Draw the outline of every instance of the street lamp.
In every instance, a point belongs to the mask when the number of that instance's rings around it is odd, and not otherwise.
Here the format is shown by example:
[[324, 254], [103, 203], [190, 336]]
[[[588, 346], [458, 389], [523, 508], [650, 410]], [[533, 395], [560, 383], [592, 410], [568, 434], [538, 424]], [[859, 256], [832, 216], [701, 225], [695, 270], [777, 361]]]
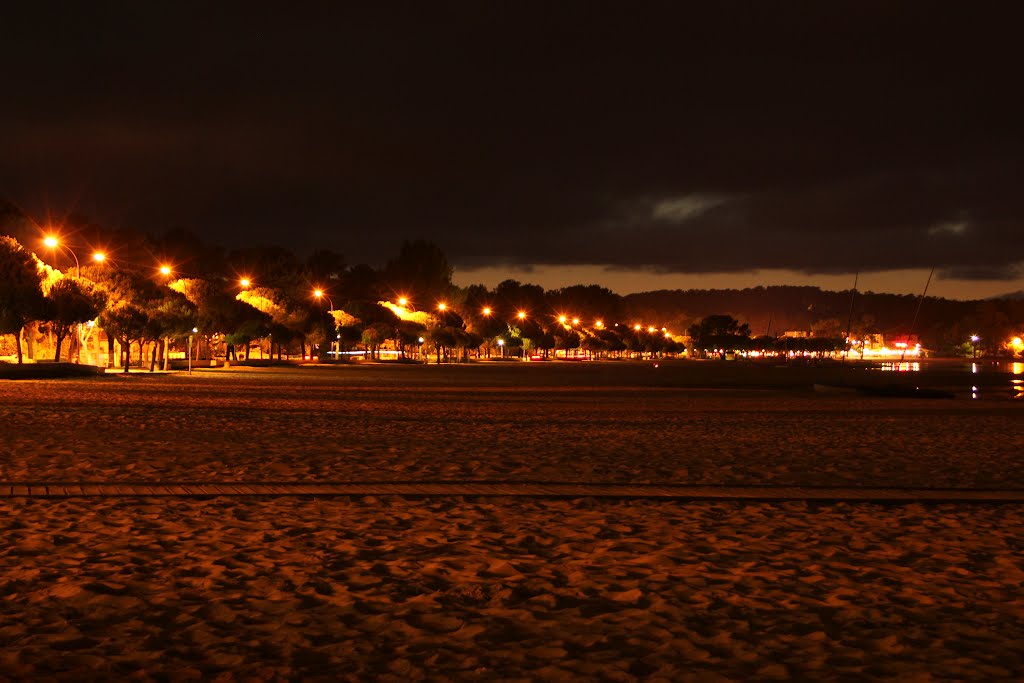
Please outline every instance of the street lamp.
[[484, 307], [482, 310], [482, 314], [485, 316], [490, 316], [493, 310], [489, 307]]
[[501, 350], [501, 358], [504, 359], [505, 355], [504, 351], [505, 343], [504, 339], [500, 338], [496, 340], [499, 347]]
[[518, 311], [517, 316], [518, 320], [522, 321], [526, 319], [526, 313], [523, 311]]
[[103, 263], [106, 259], [106, 255], [102, 252], [95, 252], [92, 256], [93, 261], [97, 263]]
[[45, 246], [51, 249], [61, 249], [66, 251], [71, 254], [75, 262], [76, 268], [76, 277], [81, 277], [79, 260], [75, 252], [70, 247], [65, 244], [61, 243], [59, 239], [51, 235], [47, 235], [43, 241]]
[[[328, 313], [333, 314], [334, 308], [333, 302], [330, 296], [328, 295], [322, 290], [318, 288], [314, 290], [313, 294], [316, 299], [319, 300], [326, 298], [329, 304], [329, 309]], [[335, 362], [337, 362], [339, 354], [335, 354]], [[340, 353], [340, 341], [338, 341], [338, 350]], [[335, 329], [337, 329], [337, 325], [335, 321]], [[332, 347], [334, 343], [332, 342]]]
[[167, 265], [161, 265], [159, 268], [159, 273], [165, 276], [169, 276], [172, 272], [171, 268]]
[[240, 284], [242, 288], [249, 288], [251, 284], [251, 281], [247, 278], [244, 277], [240, 279]]
[[[62, 249], [71, 254], [74, 259], [76, 267], [76, 277], [80, 279], [81, 275], [79, 259], [73, 249], [68, 246], [63, 244], [54, 235], [47, 235], [43, 241], [45, 246], [51, 249]], [[82, 340], [81, 322], [76, 325], [76, 336], [75, 363], [79, 362], [79, 357]], [[69, 360], [73, 354], [69, 348]]]
[[446, 303], [442, 302], [438, 304], [438, 310], [442, 312], [444, 312], [448, 309]]
[[977, 355], [977, 344], [980, 339], [979, 335], [971, 335], [970, 339], [972, 343], [972, 348], [973, 358], [976, 359]]
[[192, 357], [193, 335], [197, 333], [198, 329], [196, 327], [192, 327], [191, 333], [188, 337], [187, 349], [188, 361], [188, 372], [191, 376], [192, 372]]

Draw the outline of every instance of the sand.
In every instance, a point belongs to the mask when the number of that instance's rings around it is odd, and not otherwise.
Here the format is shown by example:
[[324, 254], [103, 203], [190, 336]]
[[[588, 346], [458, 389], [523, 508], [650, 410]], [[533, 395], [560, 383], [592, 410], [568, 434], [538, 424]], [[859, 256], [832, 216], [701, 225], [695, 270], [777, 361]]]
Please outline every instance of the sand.
[[[611, 499], [214, 497], [208, 498], [0, 499], [0, 680], [829, 680], [904, 679], [1010, 680], [1024, 677], [1024, 506], [691, 502]], [[363, 374], [250, 373], [0, 384], [3, 417], [0, 480], [354, 480], [652, 481], [678, 483], [775, 483], [1021, 487], [1020, 403], [823, 399], [798, 391], [721, 391], [635, 384], [566, 386], [536, 379], [521, 388], [478, 374], [477, 381], [437, 382], [384, 369], [376, 378]]]

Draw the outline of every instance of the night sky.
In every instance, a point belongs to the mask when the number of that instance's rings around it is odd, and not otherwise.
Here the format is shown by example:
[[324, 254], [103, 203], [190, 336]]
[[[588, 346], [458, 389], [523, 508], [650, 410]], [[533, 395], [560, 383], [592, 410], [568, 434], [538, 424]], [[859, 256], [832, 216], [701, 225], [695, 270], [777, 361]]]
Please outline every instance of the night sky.
[[408, 238], [437, 242], [455, 266], [459, 283], [515, 278], [548, 286], [596, 282], [623, 293], [646, 289], [792, 283], [848, 288], [858, 270], [865, 290], [920, 292], [930, 267], [938, 267], [932, 293], [960, 298], [1024, 290], [1024, 107], [1020, 106], [1020, 24], [988, 3], [708, 3], [716, 8], [688, 9], [681, 3], [394, 3], [254, 4], [253, 3], [27, 3], [15, 12], [5, 7], [0, 36], [4, 91], [0, 106], [0, 194], [43, 224], [77, 213], [103, 225], [155, 232], [183, 226], [224, 247], [278, 243], [305, 254], [315, 248], [335, 248], [351, 262], [382, 263]]

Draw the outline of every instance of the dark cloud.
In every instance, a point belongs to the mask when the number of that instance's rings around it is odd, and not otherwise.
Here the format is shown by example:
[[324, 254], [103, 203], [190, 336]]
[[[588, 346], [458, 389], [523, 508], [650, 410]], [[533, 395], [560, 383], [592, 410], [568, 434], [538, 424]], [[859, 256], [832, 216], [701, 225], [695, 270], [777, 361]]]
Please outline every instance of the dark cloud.
[[655, 270], [707, 272], [776, 267], [820, 273], [937, 266], [949, 273], [1009, 273], [1024, 256], [1023, 206], [1015, 184], [1024, 171], [1014, 23], [968, 3], [857, 3], [739, 5], [696, 10], [672, 4], [434, 4], [404, 11], [322, 5], [275, 11], [244, 5], [80, 5], [54, 12], [30, 6], [4, 17], [8, 32], [0, 56], [9, 68], [0, 126], [0, 192], [37, 216], [77, 211], [103, 223], [159, 231], [182, 225], [225, 244], [263, 242], [339, 249], [353, 260], [383, 261], [405, 237], [432, 239], [460, 266], [596, 263]]

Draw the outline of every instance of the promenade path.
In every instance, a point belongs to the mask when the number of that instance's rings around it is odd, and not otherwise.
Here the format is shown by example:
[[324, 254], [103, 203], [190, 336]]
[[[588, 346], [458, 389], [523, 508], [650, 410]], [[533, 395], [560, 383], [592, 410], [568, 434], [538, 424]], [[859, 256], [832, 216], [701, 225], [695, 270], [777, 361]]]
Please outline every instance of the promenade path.
[[935, 502], [1024, 503], [1024, 489], [955, 489], [852, 487], [734, 486], [695, 486], [679, 485], [502, 482], [369, 482], [347, 483], [257, 482], [208, 482], [42, 482], [22, 483], [0, 482], [0, 498], [21, 497], [65, 498], [70, 497], [150, 497], [271, 496], [459, 496], [565, 498], [591, 497], [628, 499], [639, 498], [689, 500], [813, 501], [836, 502]]

